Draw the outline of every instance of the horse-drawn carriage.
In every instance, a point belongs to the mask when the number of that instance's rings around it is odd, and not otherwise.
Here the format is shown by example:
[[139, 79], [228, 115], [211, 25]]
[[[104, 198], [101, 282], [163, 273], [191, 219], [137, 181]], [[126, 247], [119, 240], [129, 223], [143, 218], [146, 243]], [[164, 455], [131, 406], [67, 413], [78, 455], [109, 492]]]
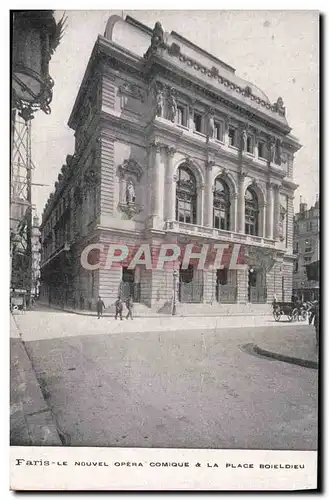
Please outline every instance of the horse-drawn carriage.
[[297, 306], [296, 303], [290, 302], [273, 302], [273, 314], [275, 321], [279, 322], [282, 316], [287, 315], [288, 321], [296, 321], [300, 320], [305, 321], [307, 318], [307, 312], [306, 308]]

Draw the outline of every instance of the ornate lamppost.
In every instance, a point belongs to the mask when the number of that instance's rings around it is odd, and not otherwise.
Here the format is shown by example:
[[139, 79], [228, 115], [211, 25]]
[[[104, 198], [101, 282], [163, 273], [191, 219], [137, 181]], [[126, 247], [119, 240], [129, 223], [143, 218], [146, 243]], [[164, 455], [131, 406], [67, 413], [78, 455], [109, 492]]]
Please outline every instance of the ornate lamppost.
[[177, 313], [176, 309], [177, 295], [177, 279], [179, 274], [177, 270], [174, 270], [173, 273], [173, 302], [172, 315], [176, 315]]
[[26, 121], [32, 119], [35, 112], [40, 108], [48, 115], [51, 111], [49, 105], [52, 100], [52, 90], [54, 82], [49, 74], [49, 62], [63, 35], [65, 22], [64, 16], [57, 24], [52, 10], [25, 10], [25, 11], [13, 11], [12, 50], [12, 108], [17, 109], [21, 117]]

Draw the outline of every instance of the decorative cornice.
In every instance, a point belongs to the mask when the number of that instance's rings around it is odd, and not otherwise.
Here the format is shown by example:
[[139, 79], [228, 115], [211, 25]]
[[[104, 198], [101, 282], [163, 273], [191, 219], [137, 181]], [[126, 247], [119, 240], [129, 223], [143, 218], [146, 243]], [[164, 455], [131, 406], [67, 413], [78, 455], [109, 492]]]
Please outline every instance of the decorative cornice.
[[161, 48], [169, 53], [172, 57], [176, 57], [183, 63], [197, 71], [200, 71], [202, 75], [218, 80], [218, 83], [229, 89], [234, 91], [246, 98], [254, 101], [265, 109], [274, 113], [276, 113], [285, 118], [285, 109], [282, 98], [280, 98], [273, 104], [271, 104], [253, 94], [250, 86], [243, 87], [220, 75], [218, 69], [214, 67], [210, 68], [204, 66], [197, 61], [181, 53], [179, 45], [175, 44], [178, 48], [173, 51], [170, 45], [163, 43]]

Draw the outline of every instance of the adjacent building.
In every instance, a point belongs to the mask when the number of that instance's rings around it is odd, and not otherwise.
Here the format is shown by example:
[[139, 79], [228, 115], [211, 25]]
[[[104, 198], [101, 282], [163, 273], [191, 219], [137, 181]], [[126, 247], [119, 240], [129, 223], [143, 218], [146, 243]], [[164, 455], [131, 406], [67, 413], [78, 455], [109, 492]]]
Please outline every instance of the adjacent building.
[[314, 300], [319, 298], [319, 273], [320, 251], [320, 211], [319, 200], [318, 197], [314, 205], [308, 208], [307, 204], [303, 202], [301, 197], [299, 212], [294, 215], [294, 242], [293, 251], [296, 258], [294, 267], [293, 282], [293, 294], [304, 300]]
[[42, 294], [46, 300], [77, 307], [92, 307], [99, 293], [107, 306], [128, 287], [136, 300], [159, 312], [173, 300], [173, 270], [150, 270], [141, 265], [132, 271], [125, 266], [106, 269], [101, 255], [99, 268], [89, 271], [81, 267], [80, 254], [88, 244], [99, 244], [106, 249], [113, 241], [134, 247], [147, 242], [155, 248], [165, 242], [204, 244], [213, 243], [243, 244], [250, 268], [242, 270], [225, 269], [199, 270], [192, 264], [186, 270], [177, 265], [177, 295], [180, 303], [207, 304], [218, 309], [224, 304], [252, 304], [261, 308], [271, 303], [275, 294], [278, 300], [291, 300], [294, 261], [293, 246], [293, 201], [296, 185], [293, 180], [294, 155], [301, 147], [286, 119], [286, 110], [281, 96], [273, 103], [257, 86], [237, 76], [236, 70], [175, 32], [166, 33], [158, 22], [153, 30], [128, 16], [124, 19], [113, 15], [108, 21], [104, 36], [99, 36], [95, 44], [68, 123], [75, 132], [75, 152], [67, 157], [42, 215]]

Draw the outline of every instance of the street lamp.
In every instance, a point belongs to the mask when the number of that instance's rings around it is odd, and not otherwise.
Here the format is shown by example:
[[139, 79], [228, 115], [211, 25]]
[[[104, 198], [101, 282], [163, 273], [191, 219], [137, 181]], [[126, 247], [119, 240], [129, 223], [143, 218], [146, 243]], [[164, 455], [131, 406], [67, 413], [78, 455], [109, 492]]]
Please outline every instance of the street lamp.
[[173, 302], [172, 315], [176, 315], [177, 314], [176, 307], [176, 303], [177, 297], [176, 299], [177, 282], [177, 278], [179, 274], [177, 270], [174, 270], [173, 273]]
[[54, 18], [52, 10], [27, 10], [13, 12], [13, 25], [12, 80], [13, 102], [12, 107], [18, 109], [20, 115], [26, 122], [33, 118], [33, 113], [39, 109], [43, 110], [48, 115], [51, 111], [49, 105], [52, 100], [52, 89], [55, 84], [49, 74], [49, 62], [63, 35], [65, 21], [64, 16], [57, 24]]

